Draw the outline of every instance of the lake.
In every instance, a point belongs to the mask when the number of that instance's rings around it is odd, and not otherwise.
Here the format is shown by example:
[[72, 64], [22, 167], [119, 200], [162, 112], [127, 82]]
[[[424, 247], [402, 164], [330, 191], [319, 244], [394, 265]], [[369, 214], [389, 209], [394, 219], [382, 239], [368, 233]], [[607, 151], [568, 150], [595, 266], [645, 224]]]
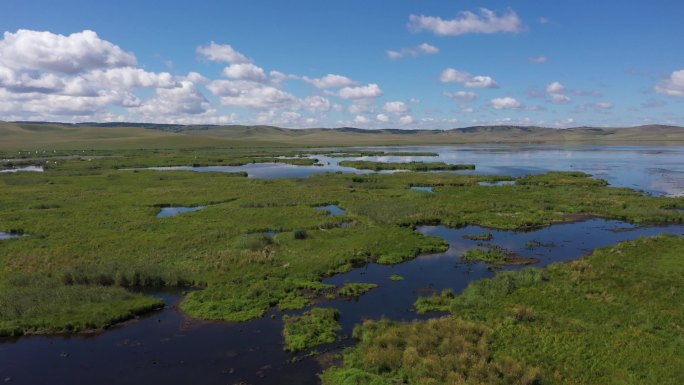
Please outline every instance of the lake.
[[[331, 172], [366, 174], [372, 171], [339, 166], [342, 160], [362, 160], [384, 162], [404, 162], [419, 161], [442, 162], [450, 164], [475, 164], [477, 169], [450, 171], [462, 174], [521, 176], [552, 171], [581, 171], [606, 180], [613, 186], [642, 190], [654, 195], [673, 196], [684, 196], [684, 146], [651, 147], [647, 146], [571, 146], [539, 145], [534, 146], [421, 146], [341, 148], [329, 149], [313, 149], [309, 157], [319, 159], [319, 166], [298, 166], [282, 163], [256, 163], [239, 166], [214, 166], [196, 167], [186, 166], [149, 168], [156, 170], [187, 170], [201, 172], [247, 172], [250, 178], [303, 178], [316, 174]], [[413, 156], [384, 156], [332, 157], [315, 153], [321, 150], [407, 152], [437, 152], [437, 157]], [[385, 173], [394, 171], [380, 171]]]

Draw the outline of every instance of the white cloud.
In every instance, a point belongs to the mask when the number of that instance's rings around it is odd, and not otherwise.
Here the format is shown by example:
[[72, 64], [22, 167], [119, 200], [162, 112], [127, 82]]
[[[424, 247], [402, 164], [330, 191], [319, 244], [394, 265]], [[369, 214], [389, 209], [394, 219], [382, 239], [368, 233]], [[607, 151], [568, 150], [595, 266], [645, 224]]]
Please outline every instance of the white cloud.
[[501, 98], [495, 98], [491, 100], [491, 105], [496, 109], [512, 109], [519, 108], [523, 105], [514, 98], [510, 97], [505, 97]]
[[548, 95], [551, 102], [555, 104], [566, 104], [570, 103], [572, 99], [566, 95], [565, 96], [566, 88], [560, 83], [556, 81], [551, 83], [546, 86], [545, 90]]
[[379, 86], [374, 83], [372, 83], [365, 86], [351, 87], [345, 87], [340, 90], [338, 96], [344, 99], [362, 99], [375, 98], [383, 95], [383, 92]]
[[389, 121], [389, 117], [386, 115], [381, 113], [376, 116], [376, 119], [381, 122], [383, 122], [385, 123]]
[[565, 87], [560, 83], [556, 81], [551, 83], [547, 85], [545, 89], [547, 93], [551, 94], [556, 93], [561, 93], [565, 92]]
[[154, 97], [144, 103], [134, 111], [154, 117], [183, 114], [189, 114], [193, 115], [203, 113], [210, 109], [211, 105], [207, 99], [198, 91], [193, 83], [189, 81], [182, 81], [179, 87], [166, 89], [161, 87], [157, 89]]
[[391, 102], [387, 102], [383, 105], [382, 109], [387, 112], [399, 115], [403, 115], [409, 112], [410, 110], [409, 106], [404, 102], [400, 101], [389, 101]]
[[560, 94], [550, 94], [550, 99], [552, 103], [557, 104], [566, 104], [570, 103], [572, 99], [566, 95]]
[[322, 89], [339, 88], [353, 86], [359, 83], [345, 76], [334, 74], [327, 74], [326, 76], [319, 78], [313, 78], [303, 77], [302, 80], [310, 84], [317, 88]]
[[225, 106], [239, 107], [257, 109], [264, 109], [285, 108], [297, 104], [297, 98], [291, 94], [274, 87], [254, 82], [244, 81], [214, 80], [206, 86], [214, 95], [218, 96], [221, 104]]
[[209, 79], [200, 74], [196, 72], [189, 72], [185, 79], [194, 83], [199, 84], [205, 84], [209, 83]]
[[16, 33], [5, 32], [3, 38], [0, 42], [0, 65], [16, 70], [34, 70], [56, 72], [67, 74], [75, 74], [90, 70], [97, 69], [133, 66], [137, 64], [135, 56], [131, 53], [124, 52], [121, 48], [107, 41], [100, 39], [94, 31], [86, 30], [66, 36], [52, 33], [19, 29]]
[[466, 87], [473, 88], [498, 88], [499, 86], [495, 80], [489, 76], [473, 76], [469, 73], [452, 68], [448, 68], [443, 70], [440, 76], [440, 81], [443, 83], [453, 83], [451, 82], [463, 83]]
[[407, 125], [413, 123], [414, 120], [413, 120], [412, 116], [408, 115], [406, 115], [399, 118], [399, 123], [403, 125]]
[[139, 88], [168, 88], [177, 86], [177, 83], [171, 74], [167, 72], [157, 73], [149, 72], [139, 68], [127, 67], [102, 70], [95, 70], [81, 76], [91, 85], [106, 88], [126, 89]]
[[516, 33], [522, 31], [522, 22], [513, 10], [508, 10], [499, 16], [493, 11], [482, 7], [479, 14], [468, 11], [461, 12], [458, 17], [451, 19], [443, 19], [438, 17], [419, 15], [410, 15], [409, 20], [409, 29], [416, 32], [424, 30], [428, 30], [438, 35], [445, 36], [455, 36], [473, 33], [480, 33], [487, 34], [503, 32]]
[[539, 56], [537, 57], [533, 57], [529, 58], [529, 61], [533, 63], [546, 63], [548, 60], [549, 59], [545, 56]]
[[371, 99], [357, 99], [352, 102], [348, 107], [348, 111], [352, 114], [357, 114], [370, 113], [374, 112], [374, 101]]
[[684, 69], [682, 70], [674, 71], [668, 78], [664, 79], [655, 86], [655, 91], [659, 93], [667, 95], [672, 96], [684, 97]]
[[403, 48], [398, 51], [390, 50], [386, 51], [387, 55], [391, 59], [397, 59], [402, 58], [406, 56], [411, 56], [415, 57], [422, 54], [426, 55], [437, 54], [440, 50], [436, 47], [426, 43], [423, 43], [419, 45], [414, 47]]
[[354, 122], [358, 124], [365, 124], [369, 123], [369, 119], [361, 115], [356, 115], [354, 119]]
[[498, 88], [499, 86], [497, 82], [492, 78], [488, 76], [474, 76], [469, 80], [465, 82], [465, 87], [476, 88]]
[[330, 110], [332, 106], [328, 98], [316, 95], [314, 96], [307, 97], [301, 100], [302, 107], [308, 110], [313, 111], [317, 111], [326, 112]]
[[443, 83], [447, 83], [456, 82], [463, 83], [467, 81], [471, 78], [471, 74], [467, 72], [460, 71], [453, 68], [448, 68], [443, 70], [440, 76], [440, 81]]
[[476, 100], [479, 96], [478, 94], [474, 92], [458, 91], [459, 92], [452, 93], [448, 92], [444, 92], [443, 95], [444, 95], [455, 100], [457, 100], [463, 102], [468, 102]]
[[246, 56], [232, 48], [232, 46], [225, 44], [217, 44], [212, 40], [209, 45], [203, 46], [199, 46], [196, 51], [200, 55], [206, 59], [211, 61], [231, 63], [232, 64], [243, 64], [252, 62]]
[[246, 80], [258, 82], [264, 82], [268, 79], [263, 69], [251, 63], [238, 63], [236, 64], [232, 64], [224, 69], [224, 74], [228, 77], [238, 80]]

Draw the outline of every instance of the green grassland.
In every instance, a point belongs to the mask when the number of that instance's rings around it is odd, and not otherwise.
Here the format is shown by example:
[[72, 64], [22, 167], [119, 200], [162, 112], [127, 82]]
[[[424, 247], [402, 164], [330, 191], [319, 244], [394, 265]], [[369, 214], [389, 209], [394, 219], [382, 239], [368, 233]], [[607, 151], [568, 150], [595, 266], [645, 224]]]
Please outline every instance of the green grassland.
[[314, 308], [300, 315], [294, 316], [283, 316], [284, 328], [283, 333], [285, 341], [285, 349], [289, 351], [296, 352], [312, 348], [318, 345], [326, 343], [333, 343], [337, 338], [336, 332], [341, 329], [339, 322], [340, 313], [337, 309], [331, 308]]
[[382, 384], [655, 384], [677, 385], [684, 382], [684, 288], [684, 236], [662, 235], [654, 238], [642, 238], [595, 251], [593, 255], [571, 263], [554, 264], [543, 270], [534, 268], [500, 273], [494, 278], [474, 282], [459, 296], [444, 294], [419, 301], [417, 308], [423, 311], [449, 309], [453, 315], [433, 320], [406, 324], [387, 321], [368, 321], [354, 332], [360, 344], [346, 352], [343, 366], [330, 369], [322, 376], [325, 385]]
[[[127, 290], [138, 287], [194, 287], [180, 305], [190, 316], [213, 320], [243, 321], [261, 316], [270, 308], [293, 309], [305, 307], [327, 289], [320, 279], [373, 261], [390, 264], [405, 261], [421, 253], [445, 251], [447, 244], [442, 240], [412, 231], [416, 225], [440, 223], [451, 227], [473, 224], [505, 229], [524, 229], [566, 220], [566, 214], [593, 215], [636, 222], [682, 222], [684, 213], [671, 207], [684, 207], [684, 199], [646, 196], [629, 189], [608, 187], [582, 173], [552, 173], [534, 177], [535, 182], [493, 187], [477, 185], [497, 178], [446, 173], [403, 173], [388, 175], [321, 174], [304, 179], [250, 179], [239, 173], [199, 173], [186, 171], [118, 170], [124, 168], [165, 165], [239, 163], [285, 155], [297, 158], [298, 153], [240, 149], [192, 151], [125, 150], [80, 152], [78, 159], [63, 151], [54, 153], [45, 173], [0, 174], [0, 231], [25, 233], [25, 237], [0, 241], [0, 334], [45, 333], [104, 327], [160, 305], [159, 301]], [[165, 218], [156, 218], [160, 206], [208, 206], [203, 210]], [[328, 216], [314, 207], [335, 203], [347, 212], [345, 216]], [[436, 187], [432, 195], [410, 189], [412, 185]], [[353, 222], [354, 226], [340, 227], [343, 222]], [[272, 237], [265, 232], [279, 232]]]

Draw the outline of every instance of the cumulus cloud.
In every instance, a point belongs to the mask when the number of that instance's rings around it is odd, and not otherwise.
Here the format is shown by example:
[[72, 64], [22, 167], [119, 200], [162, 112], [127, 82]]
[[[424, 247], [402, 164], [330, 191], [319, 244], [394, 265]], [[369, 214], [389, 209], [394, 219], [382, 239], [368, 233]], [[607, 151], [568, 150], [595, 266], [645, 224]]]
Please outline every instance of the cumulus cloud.
[[426, 55], [437, 54], [440, 50], [438, 48], [432, 45], [425, 43], [418, 45], [419, 46], [403, 48], [397, 51], [391, 50], [386, 51], [388, 58], [393, 59], [397, 59], [409, 56], [415, 57], [421, 55]]
[[498, 88], [499, 86], [497, 82], [492, 78], [488, 76], [475, 76], [470, 79], [464, 83], [466, 87], [475, 88]]
[[386, 115], [381, 113], [382, 114], [378, 114], [376, 117], [377, 120], [384, 123], [389, 122], [389, 116]]
[[561, 83], [556, 81], [549, 84], [544, 88], [548, 96], [548, 100], [552, 103], [557, 104], [565, 104], [570, 103], [572, 99], [569, 96], [565, 95], [566, 89]]
[[193, 115], [203, 113], [210, 109], [211, 105], [207, 99], [197, 89], [193, 83], [189, 81], [180, 81], [180, 87], [168, 88], [158, 88], [154, 97], [142, 104], [135, 112], [154, 117], [181, 114], [189, 114]]
[[656, 92], [667, 95], [672, 96], [684, 97], [684, 69], [682, 70], [674, 71], [668, 78], [664, 79], [657, 84], [656, 83], [655, 90]]
[[372, 83], [365, 86], [349, 87], [345, 87], [339, 90], [338, 96], [345, 99], [365, 99], [374, 98], [384, 95], [382, 90], [376, 83]]
[[264, 82], [268, 79], [263, 69], [251, 63], [238, 63], [236, 64], [232, 64], [224, 69], [224, 74], [228, 77], [238, 80], [246, 80], [258, 82]]
[[34, 31], [20, 29], [15, 33], [5, 32], [3, 38], [0, 42], [0, 63], [7, 68], [17, 70], [35, 70], [74, 74], [95, 69], [135, 66], [137, 63], [134, 55], [107, 41], [103, 40], [93, 31], [87, 30], [66, 36], [49, 32]]
[[498, 15], [493, 11], [486, 8], [481, 8], [479, 14], [468, 11], [461, 12], [455, 19], [443, 19], [439, 17], [419, 15], [410, 15], [408, 26], [410, 30], [417, 32], [427, 30], [441, 36], [455, 36], [476, 33], [489, 34], [502, 32], [513, 33], [517, 33], [523, 30], [522, 23], [517, 14], [512, 10], [508, 10], [500, 15]]
[[554, 93], [561, 93], [565, 92], [565, 87], [560, 83], [556, 81], [551, 83], [547, 85], [545, 89], [547, 93], [551, 94]]
[[369, 123], [369, 119], [364, 116], [360, 115], [356, 115], [354, 119], [354, 122], [358, 124], [365, 124]]
[[449, 92], [445, 92], [442, 94], [452, 99], [462, 102], [468, 102], [476, 100], [479, 96], [478, 94], [474, 92], [459, 91], [454, 93]]
[[220, 103], [225, 106], [229, 106], [256, 109], [264, 109], [285, 108], [297, 103], [297, 98], [293, 95], [274, 87], [255, 82], [231, 80], [214, 80], [206, 86], [215, 96], [219, 97]]
[[225, 44], [218, 44], [212, 41], [207, 46], [199, 46], [196, 50], [197, 53], [204, 58], [211, 61], [222, 62], [234, 64], [243, 64], [252, 62], [245, 55], [235, 50], [232, 46]]
[[326, 112], [332, 109], [332, 105], [328, 98], [316, 95], [314, 96], [307, 97], [301, 100], [302, 107], [308, 110], [313, 111], [317, 111]]
[[391, 101], [385, 103], [382, 108], [384, 111], [398, 115], [403, 115], [409, 112], [410, 110], [409, 106], [404, 102], [400, 101]]
[[519, 108], [523, 105], [514, 98], [510, 97], [505, 97], [501, 98], [495, 98], [491, 100], [491, 105], [496, 109], [514, 109]]
[[144, 88], [166, 88], [175, 87], [177, 83], [171, 74], [167, 72], [157, 73], [149, 72], [139, 68], [125, 67], [119, 68], [92, 71], [82, 76], [90, 84], [105, 88], [117, 88], [121, 89]]
[[337, 88], [350, 87], [359, 83], [345, 76], [340, 75], [336, 74], [328, 74], [320, 78], [313, 78], [303, 77], [302, 80], [312, 85], [317, 88], [322, 89], [326, 89]]
[[466, 87], [475, 88], [498, 88], [499, 86], [497, 82], [492, 77], [479, 75], [480, 76], [473, 76], [469, 73], [452, 68], [448, 68], [443, 70], [440, 76], [440, 81], [443, 83], [463, 83]]
[[405, 115], [399, 118], [399, 123], [403, 125], [407, 125], [413, 123], [413, 117], [410, 115]]

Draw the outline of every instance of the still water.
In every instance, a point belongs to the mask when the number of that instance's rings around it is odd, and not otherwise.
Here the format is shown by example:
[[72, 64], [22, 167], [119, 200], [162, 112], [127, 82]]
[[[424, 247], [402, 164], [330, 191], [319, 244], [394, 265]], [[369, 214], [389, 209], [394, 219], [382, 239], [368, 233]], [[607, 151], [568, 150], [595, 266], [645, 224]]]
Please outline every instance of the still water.
[[[476, 164], [476, 170], [461, 170], [452, 172], [464, 174], [499, 175], [516, 177], [550, 171], [581, 171], [606, 180], [613, 186], [626, 187], [645, 191], [654, 195], [677, 196], [684, 195], [684, 146], [665, 146], [661, 147], [643, 146], [545, 146], [418, 146], [346, 148], [339, 151], [429, 152], [436, 153], [437, 157], [413, 156], [390, 156], [332, 157], [319, 154], [313, 149], [309, 157], [318, 159], [318, 166], [298, 166], [281, 163], [258, 163], [239, 166], [218, 166], [196, 167], [185, 166], [151, 168], [157, 170], [188, 170], [202, 172], [247, 172], [248, 176], [254, 178], [303, 178], [311, 175], [329, 172], [338, 172], [364, 174], [372, 172], [368, 170], [359, 170], [338, 165], [342, 160], [363, 160], [383, 162], [404, 162], [419, 161], [442, 162], [450, 164]], [[393, 171], [381, 171], [385, 173]]]

